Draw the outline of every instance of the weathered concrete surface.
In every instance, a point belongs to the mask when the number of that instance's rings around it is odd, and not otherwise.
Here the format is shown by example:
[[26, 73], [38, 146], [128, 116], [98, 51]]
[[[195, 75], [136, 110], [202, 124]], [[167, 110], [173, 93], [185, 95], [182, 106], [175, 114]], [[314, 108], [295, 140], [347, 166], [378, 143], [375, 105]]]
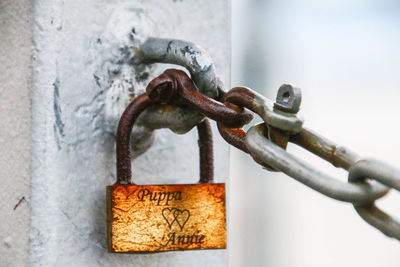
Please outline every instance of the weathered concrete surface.
[[14, 1], [10, 0], [1, 0], [0, 5], [0, 182], [0, 219], [0, 266], [23, 266], [27, 263], [28, 255], [29, 211], [30, 126], [30, 116], [31, 118], [29, 91], [31, 68], [30, 69], [32, 43], [31, 38], [31, 2], [27, 0]]
[[[114, 134], [117, 120], [131, 95], [135, 95], [142, 91], [149, 80], [162, 72], [167, 66], [135, 68], [129, 65], [129, 47], [136, 39], [132, 40], [132, 32], [141, 38], [146, 35], [190, 40], [206, 49], [214, 60], [217, 71], [225, 84], [229, 86], [229, 6], [227, 0], [187, 1], [157, 0], [147, 1], [111, 1], [86, 0], [80, 1], [40, 0], [35, 2], [34, 23], [35, 59], [32, 103], [33, 107], [33, 150], [31, 198], [32, 213], [31, 218], [31, 242], [30, 265], [38, 266], [226, 266], [226, 250], [177, 252], [143, 255], [118, 255], [106, 253], [106, 186], [115, 182], [115, 145]], [[152, 148], [134, 161], [134, 179], [138, 184], [181, 183], [197, 182], [198, 178], [198, 160], [197, 136], [195, 130], [179, 137], [166, 130], [159, 130]], [[216, 181], [223, 181], [227, 176], [228, 148], [215, 133]]]

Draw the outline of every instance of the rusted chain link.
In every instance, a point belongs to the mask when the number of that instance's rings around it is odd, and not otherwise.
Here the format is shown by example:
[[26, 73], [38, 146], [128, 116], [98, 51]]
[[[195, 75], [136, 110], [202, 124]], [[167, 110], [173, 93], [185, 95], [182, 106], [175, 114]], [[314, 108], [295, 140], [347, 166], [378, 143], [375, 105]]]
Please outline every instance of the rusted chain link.
[[[279, 88], [276, 102], [267, 99], [248, 88], [242, 87], [234, 88], [226, 93], [219, 88], [219, 97], [216, 101], [197, 91], [194, 83], [183, 71], [171, 69], [151, 81], [146, 89], [147, 94], [152, 101], [170, 104], [182, 107], [189, 107], [216, 121], [221, 135], [229, 143], [252, 156], [256, 162], [270, 170], [281, 171], [309, 187], [327, 196], [338, 200], [352, 203], [360, 216], [367, 222], [381, 231], [388, 236], [400, 239], [400, 223], [376, 207], [373, 202], [387, 194], [390, 188], [400, 189], [400, 172], [384, 163], [369, 159], [362, 159], [356, 154], [303, 127], [303, 120], [296, 115], [300, 107], [301, 101], [301, 90], [286, 84]], [[285, 151], [288, 142], [294, 143], [302, 147], [334, 165], [349, 171], [348, 183], [342, 182], [320, 171], [293, 155]], [[253, 117], [246, 109], [253, 111], [261, 117], [264, 122], [250, 128], [246, 133], [241, 127], [251, 121]]]
[[151, 99], [165, 103], [177, 105], [188, 105], [196, 108], [202, 112], [206, 116], [214, 120], [223, 122], [226, 125], [233, 127], [240, 127], [252, 120], [253, 116], [252, 114], [234, 105], [225, 105], [197, 91], [194, 84], [185, 72], [175, 69], [169, 69], [159, 76], [150, 82], [146, 89], [147, 93]]

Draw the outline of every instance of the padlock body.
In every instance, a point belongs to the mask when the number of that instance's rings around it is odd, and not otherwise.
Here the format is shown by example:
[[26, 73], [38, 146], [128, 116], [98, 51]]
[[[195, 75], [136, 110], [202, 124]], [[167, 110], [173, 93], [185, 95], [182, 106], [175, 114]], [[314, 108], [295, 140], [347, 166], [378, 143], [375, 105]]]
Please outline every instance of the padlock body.
[[198, 249], [219, 249], [226, 248], [226, 221], [225, 184], [194, 184], [172, 185], [115, 185], [107, 187], [108, 245], [109, 251], [121, 253], [166, 251]]

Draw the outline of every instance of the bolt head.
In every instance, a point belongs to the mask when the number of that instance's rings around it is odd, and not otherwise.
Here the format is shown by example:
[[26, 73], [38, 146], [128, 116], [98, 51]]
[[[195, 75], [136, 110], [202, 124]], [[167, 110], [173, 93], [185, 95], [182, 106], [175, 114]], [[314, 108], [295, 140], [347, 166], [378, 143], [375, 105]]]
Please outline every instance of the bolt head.
[[275, 108], [285, 112], [292, 113], [296, 113], [299, 111], [301, 103], [301, 89], [293, 86], [289, 84], [283, 84], [279, 89], [277, 94], [276, 101], [274, 105]]

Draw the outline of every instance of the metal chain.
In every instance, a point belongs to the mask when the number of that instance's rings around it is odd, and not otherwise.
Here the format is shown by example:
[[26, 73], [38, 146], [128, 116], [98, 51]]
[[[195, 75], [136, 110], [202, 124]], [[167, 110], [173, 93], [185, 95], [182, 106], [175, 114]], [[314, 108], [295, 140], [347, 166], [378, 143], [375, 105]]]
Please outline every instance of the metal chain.
[[[339, 146], [327, 139], [308, 129], [303, 127], [303, 120], [296, 115], [300, 107], [301, 101], [301, 89], [285, 84], [279, 88], [276, 101], [274, 102], [246, 87], [236, 87], [226, 93], [218, 87], [220, 97], [215, 100], [197, 91], [194, 83], [185, 72], [174, 69], [169, 69], [149, 83], [146, 89], [148, 97], [154, 101], [184, 107], [189, 107], [216, 121], [221, 135], [226, 141], [241, 150], [251, 155], [255, 161], [269, 170], [282, 172], [311, 188], [333, 199], [352, 203], [360, 216], [368, 223], [378, 229], [386, 235], [400, 240], [400, 223], [390, 216], [375, 206], [374, 202], [388, 193], [391, 188], [400, 190], [400, 171], [382, 162], [372, 159], [363, 159], [345, 147]], [[289, 153], [285, 150], [289, 141], [296, 144], [338, 167], [348, 171], [348, 182], [342, 182], [316, 169], [299, 158]], [[264, 122], [251, 127], [246, 133], [241, 127], [251, 121], [253, 116], [248, 110], [252, 111], [260, 116]]]
[[[144, 64], [164, 63], [179, 65], [187, 69], [191, 76], [194, 83], [200, 92], [212, 98], [217, 98], [219, 94], [218, 87], [222, 84], [216, 73], [214, 64], [210, 55], [203, 49], [194, 43], [183, 40], [148, 37], [143, 41], [139, 38], [134, 37], [132, 45], [133, 57], [128, 61], [137, 69], [144, 69]], [[168, 105], [156, 103], [139, 115], [132, 131], [131, 145], [134, 151], [135, 157], [143, 153], [152, 145], [154, 138], [153, 130], [163, 128], [167, 128], [176, 133], [181, 134], [187, 132], [204, 120], [204, 115], [196, 110], [189, 107], [184, 107]]]

